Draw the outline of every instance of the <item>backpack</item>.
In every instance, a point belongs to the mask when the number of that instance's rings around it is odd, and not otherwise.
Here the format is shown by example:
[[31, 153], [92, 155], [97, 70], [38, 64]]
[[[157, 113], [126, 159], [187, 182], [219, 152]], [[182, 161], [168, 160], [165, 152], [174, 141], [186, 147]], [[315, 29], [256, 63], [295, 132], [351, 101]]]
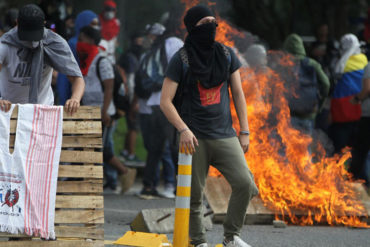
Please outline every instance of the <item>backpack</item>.
[[161, 45], [153, 47], [150, 51], [145, 54], [140, 63], [139, 68], [135, 75], [135, 87], [134, 91], [138, 97], [144, 99], [148, 99], [153, 92], [157, 92], [161, 90], [163, 82], [165, 75], [165, 70], [168, 63], [165, 51], [165, 42], [161, 42]]
[[310, 60], [306, 57], [300, 61], [298, 65], [296, 65], [294, 69], [295, 77], [291, 83], [291, 89], [289, 93], [288, 100], [290, 111], [292, 115], [303, 116], [311, 114], [317, 112], [319, 104], [319, 91], [317, 78], [317, 74], [315, 68], [311, 65], [309, 63]]
[[[123, 80], [116, 66], [112, 65], [113, 66], [114, 74], [113, 97], [112, 95], [113, 102], [116, 108], [119, 110], [126, 112], [129, 110], [130, 103], [128, 97], [125, 96], [125, 92], [123, 84]], [[103, 81], [102, 81], [99, 69], [100, 64], [101, 60], [107, 58], [103, 56], [100, 56], [97, 61], [96, 68], [96, 73], [99, 80], [101, 84], [103, 92], [104, 92], [104, 88]]]

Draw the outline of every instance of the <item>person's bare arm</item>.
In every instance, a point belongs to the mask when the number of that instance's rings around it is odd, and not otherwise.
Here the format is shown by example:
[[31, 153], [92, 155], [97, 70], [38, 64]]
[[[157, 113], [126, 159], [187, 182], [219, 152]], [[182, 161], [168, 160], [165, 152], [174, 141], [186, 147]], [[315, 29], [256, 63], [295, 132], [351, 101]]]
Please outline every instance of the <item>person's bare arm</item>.
[[[247, 131], [249, 132], [248, 120], [247, 115], [247, 106], [241, 83], [240, 74], [239, 69], [232, 74], [230, 78], [232, 95], [238, 118], [239, 118], [240, 128], [241, 131]], [[239, 140], [241, 145], [244, 152], [248, 151], [249, 145], [249, 133], [248, 135], [244, 134], [240, 134], [239, 136]]]
[[180, 149], [185, 150], [185, 152], [191, 154], [195, 152], [195, 145], [198, 145], [198, 141], [192, 132], [181, 118], [174, 105], [172, 101], [175, 96], [178, 85], [179, 84], [167, 77], [164, 80], [162, 89], [160, 107], [162, 111], [169, 121], [180, 133]]
[[[11, 106], [11, 102], [7, 100], [4, 100], [0, 98], [0, 110], [7, 112], [10, 110]], [[0, 64], [0, 72], [2, 68], [2, 64]]]
[[72, 93], [71, 98], [66, 101], [65, 106], [66, 112], [70, 114], [74, 114], [78, 109], [80, 105], [80, 102], [84, 93], [85, 87], [85, 83], [83, 78], [82, 77], [72, 76], [67, 76], [72, 85]]
[[370, 96], [370, 78], [365, 78], [364, 80], [363, 78], [363, 83], [361, 92], [356, 96], [361, 100], [361, 101], [365, 99]]
[[366, 99], [366, 98], [370, 96], [370, 78], [364, 78], [362, 82], [362, 90], [356, 96], [351, 99], [351, 103], [356, 104], [362, 103], [360, 102]]
[[106, 126], [110, 126], [111, 120], [110, 116], [107, 111], [112, 100], [113, 96], [114, 79], [108, 79], [103, 81], [104, 89], [104, 97], [102, 111], [102, 120], [104, 125]]

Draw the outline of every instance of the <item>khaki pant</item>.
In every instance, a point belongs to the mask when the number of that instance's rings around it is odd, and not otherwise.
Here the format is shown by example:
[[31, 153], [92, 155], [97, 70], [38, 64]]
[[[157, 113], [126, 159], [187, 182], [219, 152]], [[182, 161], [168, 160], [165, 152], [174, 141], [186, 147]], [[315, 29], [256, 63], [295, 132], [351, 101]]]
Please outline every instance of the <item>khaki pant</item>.
[[224, 224], [224, 236], [229, 239], [234, 235], [239, 235], [243, 225], [248, 205], [252, 197], [259, 193], [254, 181], [253, 176], [248, 167], [242, 150], [239, 141], [236, 137], [221, 139], [198, 139], [199, 144], [193, 157], [192, 166], [191, 204], [190, 207], [190, 237], [194, 245], [206, 242], [205, 235], [205, 229], [202, 220], [202, 208], [203, 192], [210, 163], [217, 168], [231, 185], [232, 191]]

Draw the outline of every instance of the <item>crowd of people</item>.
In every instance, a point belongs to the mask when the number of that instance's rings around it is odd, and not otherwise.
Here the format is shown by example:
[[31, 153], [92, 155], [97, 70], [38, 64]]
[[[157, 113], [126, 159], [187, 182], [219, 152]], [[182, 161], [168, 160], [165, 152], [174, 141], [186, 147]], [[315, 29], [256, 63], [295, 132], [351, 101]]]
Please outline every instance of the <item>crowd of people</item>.
[[[339, 41], [330, 38], [327, 24], [320, 24], [317, 30], [316, 41], [306, 46], [301, 37], [296, 34], [289, 35], [284, 42], [282, 50], [285, 54], [290, 54], [295, 66], [283, 66], [274, 62], [274, 58], [269, 56], [264, 46], [259, 44], [251, 45], [244, 54], [245, 59], [250, 67], [257, 73], [267, 73], [271, 69], [278, 73], [284, 81], [287, 90], [286, 97], [289, 105], [292, 127], [298, 129], [303, 133], [315, 138], [314, 132], [320, 130], [326, 137], [327, 155], [331, 156], [336, 153], [341, 153], [345, 147], [351, 147], [352, 157], [349, 163], [349, 171], [353, 174], [353, 178], [365, 181], [365, 185], [369, 188], [370, 158], [369, 150], [370, 146], [370, 129], [369, 120], [370, 102], [369, 79], [370, 65], [368, 64], [366, 42], [359, 42], [367, 37], [359, 37], [350, 33], [343, 35]], [[310, 145], [308, 152], [312, 152]]]
[[[193, 177], [191, 195], [191, 234], [194, 245], [207, 247], [201, 220], [203, 190], [209, 164], [215, 165], [229, 181], [233, 189], [227, 219], [225, 223], [225, 246], [249, 246], [229, 244], [242, 241], [238, 236], [249, 200], [259, 192], [243, 156], [249, 146], [249, 131], [245, 99], [242, 89], [239, 71], [241, 64], [233, 49], [215, 42], [217, 23], [212, 12], [206, 7], [199, 5], [190, 9], [185, 16], [184, 22], [188, 34], [184, 41], [175, 35], [172, 25], [157, 22], [147, 25], [145, 29], [132, 35], [128, 49], [122, 54], [116, 54], [121, 21], [117, 18], [117, 4], [112, 0], [105, 0], [99, 15], [90, 10], [81, 11], [74, 19], [69, 1], [61, 2], [52, 13], [44, 0], [39, 6], [32, 4], [8, 11], [2, 29], [4, 33], [0, 40], [0, 108], [7, 111], [12, 103], [28, 103], [65, 105], [67, 113], [74, 114], [80, 105], [97, 106], [101, 108], [103, 131], [104, 189], [125, 193], [135, 180], [137, 170], [133, 167], [143, 163], [143, 186], [138, 196], [145, 199], [158, 197], [175, 198], [178, 145], [193, 155]], [[344, 147], [352, 147], [352, 158], [349, 168], [355, 179], [363, 179], [369, 187], [368, 171], [366, 164], [369, 160], [370, 135], [370, 64], [357, 36], [348, 33], [337, 42], [329, 38], [328, 26], [324, 24], [318, 27], [315, 42], [307, 47], [299, 35], [291, 34], [286, 38], [282, 50], [296, 61], [291, 72], [285, 74], [287, 88], [286, 97], [289, 104], [292, 126], [312, 137], [314, 129], [319, 128], [329, 136], [334, 146], [334, 153], [340, 153]], [[263, 45], [255, 44], [249, 47], [244, 56], [248, 66], [259, 73], [266, 73], [270, 69], [275, 69]], [[115, 155], [113, 138], [118, 119], [126, 118], [127, 131], [123, 151]], [[241, 128], [238, 139], [232, 124], [230, 109], [230, 92], [235, 105]], [[136, 139], [141, 132], [147, 155], [145, 162], [141, 162], [136, 155]], [[157, 191], [162, 176], [165, 190]], [[365, 42], [369, 33], [364, 32]]]

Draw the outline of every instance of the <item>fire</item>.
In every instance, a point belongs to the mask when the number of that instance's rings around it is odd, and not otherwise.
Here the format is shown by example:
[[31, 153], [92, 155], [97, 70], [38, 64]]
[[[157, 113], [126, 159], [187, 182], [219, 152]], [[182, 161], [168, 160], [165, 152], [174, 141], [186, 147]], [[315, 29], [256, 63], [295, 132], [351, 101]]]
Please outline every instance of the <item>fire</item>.
[[[280, 214], [283, 218], [288, 217], [292, 224], [311, 225], [315, 222], [326, 222], [331, 225], [338, 224], [360, 227], [368, 227], [366, 223], [360, 222], [359, 215], [366, 215], [366, 211], [362, 203], [357, 200], [355, 191], [352, 184], [351, 175], [345, 170], [345, 162], [352, 156], [347, 149], [341, 156], [327, 157], [324, 149], [321, 144], [316, 144], [314, 155], [308, 152], [308, 148], [312, 141], [312, 138], [293, 128], [290, 123], [290, 113], [287, 101], [284, 96], [286, 91], [284, 82], [279, 73], [270, 69], [257, 72], [245, 67], [240, 69], [243, 89], [246, 98], [250, 131], [250, 148], [246, 155], [246, 159], [249, 167], [253, 173], [260, 192], [260, 196], [265, 206], [275, 211], [277, 220]], [[217, 31], [217, 41], [229, 46], [234, 46], [234, 37], [243, 38], [242, 34], [232, 27], [225, 21], [217, 17], [219, 25]], [[294, 65], [292, 57], [278, 52], [269, 52], [272, 56], [276, 58], [279, 65], [288, 68]], [[235, 130], [239, 131], [239, 125], [235, 109], [232, 104], [231, 108]], [[200, 2], [196, 0], [190, 1], [182, 0], [186, 5], [186, 10]], [[214, 176], [221, 175], [215, 168], [211, 167], [209, 175]], [[305, 216], [296, 217], [297, 214]]]

